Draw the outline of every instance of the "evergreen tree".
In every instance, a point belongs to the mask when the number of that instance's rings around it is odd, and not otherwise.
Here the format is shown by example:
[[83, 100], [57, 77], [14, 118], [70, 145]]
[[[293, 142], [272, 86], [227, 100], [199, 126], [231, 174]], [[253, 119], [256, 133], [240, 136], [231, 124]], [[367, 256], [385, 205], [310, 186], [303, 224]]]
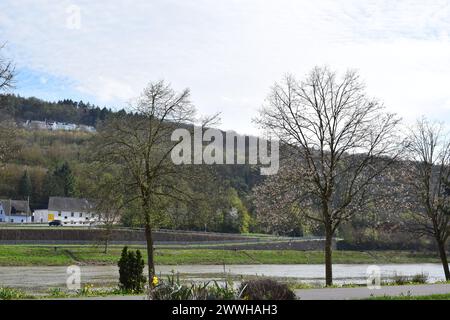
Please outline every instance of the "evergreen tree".
[[68, 163], [65, 162], [52, 171], [49, 171], [46, 176], [44, 181], [45, 195], [48, 197], [56, 196], [63, 197], [70, 197], [74, 196], [75, 183], [75, 179]]
[[142, 256], [139, 250], [135, 251], [137, 252], [129, 251], [127, 247], [124, 247], [122, 251], [121, 257], [118, 263], [119, 269], [119, 287], [123, 290], [128, 292], [139, 293], [143, 291], [146, 280], [145, 276], [143, 275], [145, 264]]
[[75, 179], [73, 175], [72, 171], [68, 163], [69, 162], [64, 162], [62, 165], [55, 170], [54, 175], [61, 185], [63, 191], [63, 195], [66, 197], [70, 197], [74, 195]]
[[25, 170], [24, 173], [19, 182], [19, 186], [18, 189], [20, 197], [21, 197], [24, 199], [26, 199], [31, 196], [32, 192], [32, 186], [30, 177], [27, 170]]

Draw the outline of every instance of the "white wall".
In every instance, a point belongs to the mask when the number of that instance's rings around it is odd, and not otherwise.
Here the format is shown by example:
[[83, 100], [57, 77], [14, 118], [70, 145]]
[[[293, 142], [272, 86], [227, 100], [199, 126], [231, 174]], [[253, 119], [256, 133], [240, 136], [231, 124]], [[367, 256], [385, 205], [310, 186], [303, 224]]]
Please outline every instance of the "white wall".
[[6, 215], [3, 208], [1, 204], [0, 205], [0, 223], [31, 223], [32, 218], [31, 216], [13, 215]]
[[33, 214], [35, 223], [47, 223], [54, 220], [61, 220], [64, 225], [73, 226], [89, 226], [90, 224], [98, 222], [98, 218], [95, 214], [83, 212], [69, 212], [65, 211], [43, 210], [36, 210]]
[[20, 216], [10, 215], [6, 215], [3, 220], [5, 220], [2, 222], [11, 223], [31, 223], [31, 216]]

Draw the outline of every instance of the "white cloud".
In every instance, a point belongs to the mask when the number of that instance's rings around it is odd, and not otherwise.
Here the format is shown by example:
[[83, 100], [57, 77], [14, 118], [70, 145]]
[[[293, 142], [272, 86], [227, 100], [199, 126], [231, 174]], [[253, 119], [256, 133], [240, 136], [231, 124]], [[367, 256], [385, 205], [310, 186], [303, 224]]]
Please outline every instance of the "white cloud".
[[[393, 1], [389, 0], [347, 1], [319, 0], [315, 1], [279, 0], [262, 1], [258, 0], [138, 1], [59, 1], [3, 0], [0, 4], [0, 39], [8, 40], [10, 53], [18, 65], [76, 81], [76, 89], [106, 104], [123, 105], [140, 91], [150, 80], [167, 79], [176, 88], [191, 87], [194, 101], [202, 113], [223, 112], [223, 128], [231, 128], [239, 132], [255, 133], [251, 120], [255, 111], [262, 104], [270, 86], [286, 72], [294, 73], [300, 77], [315, 65], [327, 64], [336, 69], [357, 68], [367, 83], [369, 92], [384, 101], [389, 109], [398, 112], [408, 120], [424, 112], [437, 117], [444, 115], [450, 120], [449, 104], [450, 93], [446, 87], [450, 80], [450, 5], [448, 1]], [[80, 29], [67, 28], [68, 7], [75, 4], [80, 7], [81, 21]]]

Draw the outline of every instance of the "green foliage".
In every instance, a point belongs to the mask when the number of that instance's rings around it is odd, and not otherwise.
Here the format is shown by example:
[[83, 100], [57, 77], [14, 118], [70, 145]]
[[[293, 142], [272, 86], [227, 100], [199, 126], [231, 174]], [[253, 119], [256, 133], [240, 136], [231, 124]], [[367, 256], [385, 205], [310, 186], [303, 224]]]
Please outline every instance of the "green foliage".
[[68, 296], [69, 295], [60, 288], [52, 288], [48, 290], [48, 295], [53, 298], [64, 298]]
[[251, 220], [250, 215], [247, 210], [240, 198], [237, 192], [234, 188], [229, 188], [227, 191], [226, 203], [223, 215], [223, 226], [222, 231], [227, 232], [233, 232], [248, 233]]
[[423, 284], [427, 283], [428, 279], [428, 275], [424, 273], [419, 273], [412, 276], [407, 276], [395, 273], [393, 277], [393, 283], [396, 285], [418, 284]]
[[75, 195], [75, 178], [69, 165], [68, 162], [65, 162], [60, 165], [56, 167], [53, 171], [47, 173], [44, 183], [47, 196], [53, 196], [70, 197]]
[[12, 288], [4, 287], [6, 288], [0, 288], [0, 300], [11, 300], [26, 299], [30, 297], [24, 292], [20, 290]]
[[413, 283], [424, 284], [428, 282], [428, 275], [424, 273], [418, 273], [413, 276], [411, 280]]
[[84, 284], [80, 290], [78, 290], [77, 295], [82, 296], [91, 296], [95, 295], [94, 286], [91, 284]]
[[21, 179], [20, 180], [18, 190], [20, 195], [22, 199], [26, 199], [32, 195], [32, 185], [30, 177], [27, 170], [25, 170], [23, 175]]
[[241, 296], [239, 291], [234, 289], [233, 283], [225, 283], [224, 287], [215, 281], [211, 282], [183, 284], [180, 280], [179, 275], [172, 272], [172, 275], [167, 276], [167, 281], [161, 281], [150, 293], [150, 299], [155, 300], [235, 300], [240, 299]]
[[122, 290], [134, 293], [139, 293], [143, 291], [146, 280], [145, 276], [143, 274], [145, 264], [141, 254], [140, 250], [136, 250], [136, 252], [128, 251], [128, 247], [124, 247], [122, 251], [121, 257], [118, 263], [119, 269], [119, 282], [120, 282], [119, 286]]
[[448, 294], [438, 294], [423, 296], [402, 295], [396, 296], [387, 296], [373, 297], [366, 300], [450, 300], [450, 293]]
[[274, 280], [270, 279], [260, 279], [256, 280], [252, 280], [244, 282], [241, 285], [242, 296], [247, 300], [295, 300], [295, 294], [286, 284], [280, 283]]

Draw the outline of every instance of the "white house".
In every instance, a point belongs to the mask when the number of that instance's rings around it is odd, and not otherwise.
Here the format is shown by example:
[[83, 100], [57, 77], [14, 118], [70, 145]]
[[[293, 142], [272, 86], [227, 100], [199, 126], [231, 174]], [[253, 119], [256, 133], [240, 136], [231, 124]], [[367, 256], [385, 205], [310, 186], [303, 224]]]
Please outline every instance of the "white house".
[[36, 210], [33, 214], [35, 223], [47, 223], [56, 220], [60, 220], [64, 225], [73, 226], [87, 226], [99, 223], [99, 215], [95, 213], [95, 205], [90, 201], [86, 199], [69, 198], [59, 197], [49, 197], [48, 210]]
[[91, 133], [95, 133], [96, 129], [92, 126], [84, 125], [79, 125], [71, 123], [52, 122], [42, 121], [35, 121], [28, 120], [22, 125], [26, 128], [36, 130], [47, 130], [60, 131], [58, 130], [67, 131], [79, 131]]
[[24, 125], [26, 128], [42, 130], [48, 129], [48, 126], [46, 121], [33, 121], [27, 120]]
[[65, 123], [54, 122], [50, 124], [51, 131], [52, 130], [74, 131], [77, 129], [77, 124]]
[[32, 216], [28, 201], [13, 200], [9, 199], [10, 200], [0, 200], [0, 223], [32, 223]]

